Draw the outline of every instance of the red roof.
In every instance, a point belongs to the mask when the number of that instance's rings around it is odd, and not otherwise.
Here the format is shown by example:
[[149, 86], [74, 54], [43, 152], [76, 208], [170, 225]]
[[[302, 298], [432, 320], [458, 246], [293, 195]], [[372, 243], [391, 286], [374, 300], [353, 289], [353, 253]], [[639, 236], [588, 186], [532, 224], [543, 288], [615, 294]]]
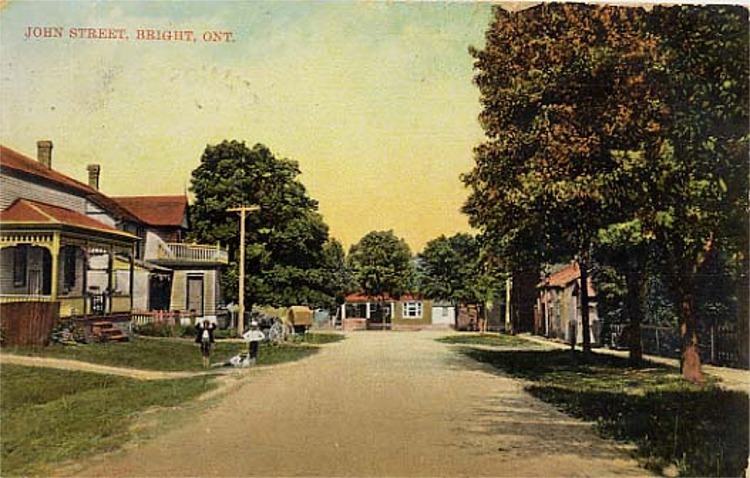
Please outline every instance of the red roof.
[[363, 302], [378, 302], [382, 300], [389, 301], [395, 300], [400, 301], [406, 301], [423, 300], [416, 296], [409, 294], [403, 294], [400, 298], [396, 299], [391, 298], [387, 293], [385, 297], [377, 296], [376, 297], [368, 296], [362, 293], [354, 293], [346, 296], [345, 302], [350, 303]]
[[[555, 287], [564, 288], [576, 281], [580, 280], [580, 270], [577, 262], [574, 262], [555, 273], [551, 275], [539, 284], [540, 287]], [[595, 292], [592, 285], [590, 276], [588, 279], [588, 288], [589, 296], [594, 296]]]
[[136, 238], [135, 237], [83, 214], [64, 208], [25, 199], [17, 199], [6, 209], [0, 212], [0, 223], [4, 225], [14, 224], [23, 225], [64, 225], [110, 233]]
[[177, 196], [143, 196], [113, 197], [112, 199], [132, 213], [140, 220], [145, 223], [152, 226], [159, 226], [182, 227], [185, 216], [187, 213], [188, 201], [187, 196], [183, 195]]
[[137, 219], [129, 212], [124, 209], [110, 198], [99, 191], [83, 183], [45, 166], [39, 162], [13, 150], [7, 147], [0, 145], [0, 168], [13, 170], [33, 176], [55, 184], [87, 198], [98, 204], [110, 212], [129, 220]]
[[24, 155], [4, 146], [0, 145], [0, 166], [16, 170], [38, 177], [44, 178], [48, 180], [73, 189], [84, 194], [99, 194], [96, 190], [87, 185], [45, 166], [38, 161], [29, 158]]

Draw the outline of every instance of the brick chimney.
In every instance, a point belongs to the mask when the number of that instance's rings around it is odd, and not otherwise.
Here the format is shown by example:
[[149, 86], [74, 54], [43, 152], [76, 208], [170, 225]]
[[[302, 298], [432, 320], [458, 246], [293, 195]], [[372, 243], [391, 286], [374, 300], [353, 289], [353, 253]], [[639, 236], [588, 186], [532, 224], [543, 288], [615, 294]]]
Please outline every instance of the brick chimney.
[[100, 165], [98, 164], [91, 164], [87, 166], [88, 176], [88, 185], [95, 190], [99, 190]]
[[52, 151], [53, 145], [52, 141], [46, 140], [37, 141], [37, 158], [39, 162], [48, 168], [52, 169], [51, 168]]

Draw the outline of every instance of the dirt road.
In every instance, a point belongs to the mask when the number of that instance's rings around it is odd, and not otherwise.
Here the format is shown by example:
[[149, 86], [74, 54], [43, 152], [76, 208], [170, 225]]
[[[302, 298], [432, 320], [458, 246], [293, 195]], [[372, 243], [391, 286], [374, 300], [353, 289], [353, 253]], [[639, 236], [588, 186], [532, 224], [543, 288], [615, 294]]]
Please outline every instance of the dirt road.
[[241, 383], [204, 413], [152, 440], [105, 459], [94, 459], [79, 476], [481, 476], [642, 476], [648, 474], [610, 442], [598, 438], [589, 425], [576, 421], [522, 392], [522, 385], [458, 354], [453, 347], [435, 342], [435, 332], [361, 332], [349, 334], [346, 341], [326, 346], [321, 353], [299, 363], [242, 372]]

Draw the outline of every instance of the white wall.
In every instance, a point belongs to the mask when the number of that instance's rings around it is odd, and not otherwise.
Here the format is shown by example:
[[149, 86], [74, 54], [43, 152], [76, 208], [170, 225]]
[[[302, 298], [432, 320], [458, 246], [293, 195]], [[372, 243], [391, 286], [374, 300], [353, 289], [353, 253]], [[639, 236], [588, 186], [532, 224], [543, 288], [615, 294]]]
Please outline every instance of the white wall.
[[432, 306], [432, 323], [442, 325], [455, 325], [455, 307], [449, 306]]

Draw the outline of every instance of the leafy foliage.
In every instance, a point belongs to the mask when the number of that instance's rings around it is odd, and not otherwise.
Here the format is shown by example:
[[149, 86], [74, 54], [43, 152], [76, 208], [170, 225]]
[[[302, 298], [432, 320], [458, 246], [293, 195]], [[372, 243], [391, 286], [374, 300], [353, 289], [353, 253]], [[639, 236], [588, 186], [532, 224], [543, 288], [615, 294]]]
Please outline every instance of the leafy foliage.
[[259, 205], [261, 210], [247, 214], [246, 251], [246, 293], [250, 303], [278, 306], [286, 306], [298, 304], [319, 305], [329, 304], [340, 291], [331, 287], [335, 282], [335, 272], [324, 265], [326, 244], [329, 239], [327, 226], [317, 211], [318, 203], [309, 197], [304, 186], [297, 178], [301, 172], [297, 162], [287, 159], [278, 159], [265, 145], [257, 144], [249, 149], [244, 142], [232, 141], [207, 146], [201, 158], [201, 164], [192, 173], [191, 190], [195, 195], [195, 203], [191, 209], [192, 239], [206, 243], [220, 242], [229, 246], [231, 262], [223, 276], [224, 288], [229, 297], [237, 297], [239, 243], [239, 214], [226, 209], [243, 205]]
[[429, 298], [450, 301], [455, 303], [478, 304], [483, 302], [488, 294], [488, 282], [491, 278], [483, 274], [483, 264], [480, 258], [480, 245], [476, 238], [469, 234], [460, 233], [451, 237], [441, 236], [428, 242], [423, 251], [418, 256], [418, 287], [420, 292]]
[[363, 292], [367, 295], [373, 297], [389, 297], [397, 298], [411, 290], [413, 285], [414, 271], [410, 249], [403, 239], [396, 237], [393, 230], [387, 231], [371, 231], [350, 248], [348, 260], [357, 282]]
[[647, 269], [659, 266], [658, 278], [670, 294], [663, 303], [676, 305], [687, 345], [695, 347], [696, 310], [695, 299], [701, 265], [711, 250], [725, 251], [745, 274], [748, 267], [748, 114], [748, 9], [730, 5], [657, 7], [649, 11], [637, 8], [565, 4], [545, 4], [511, 14], [497, 7], [484, 50], [472, 49], [483, 108], [480, 118], [488, 139], [475, 150], [476, 167], [462, 178], [472, 192], [464, 207], [473, 225], [481, 230], [491, 250], [509, 269], [577, 256], [585, 262], [590, 251], [625, 283], [622, 312], [635, 327], [642, 319], [649, 283]]

